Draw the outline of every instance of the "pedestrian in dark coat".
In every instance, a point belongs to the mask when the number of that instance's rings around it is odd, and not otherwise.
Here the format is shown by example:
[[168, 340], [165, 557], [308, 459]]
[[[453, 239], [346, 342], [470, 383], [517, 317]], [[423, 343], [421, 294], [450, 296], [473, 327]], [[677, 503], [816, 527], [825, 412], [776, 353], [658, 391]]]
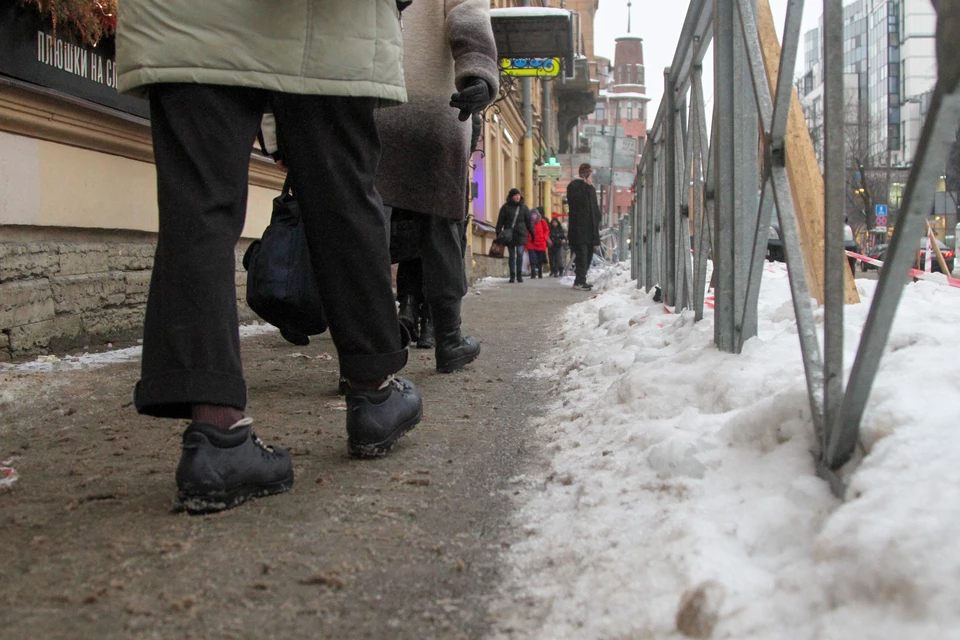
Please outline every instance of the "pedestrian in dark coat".
[[579, 166], [579, 177], [571, 181], [567, 187], [567, 197], [569, 209], [568, 224], [568, 241], [574, 254], [575, 266], [575, 281], [573, 287], [582, 290], [589, 290], [593, 287], [588, 284], [586, 278], [594, 248], [600, 244], [599, 234], [601, 218], [596, 190], [590, 182], [592, 168], [590, 164], [584, 163]]
[[563, 245], [566, 243], [567, 238], [566, 233], [559, 218], [555, 217], [551, 220], [549, 228], [550, 232], [549, 238], [550, 238], [549, 254], [551, 271], [550, 277], [561, 277], [564, 265], [563, 255], [564, 249]]
[[507, 246], [510, 275], [510, 282], [523, 282], [522, 271], [523, 251], [530, 238], [535, 238], [535, 229], [530, 212], [525, 204], [521, 193], [519, 189], [514, 188], [509, 191], [507, 199], [500, 209], [496, 225], [496, 233], [499, 237], [501, 231], [512, 224], [513, 233], [511, 241]]

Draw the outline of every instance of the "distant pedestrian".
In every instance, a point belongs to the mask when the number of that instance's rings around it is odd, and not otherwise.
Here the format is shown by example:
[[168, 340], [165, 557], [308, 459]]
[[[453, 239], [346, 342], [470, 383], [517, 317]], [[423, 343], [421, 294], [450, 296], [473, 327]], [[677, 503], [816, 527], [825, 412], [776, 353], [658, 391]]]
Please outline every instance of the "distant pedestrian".
[[511, 229], [511, 238], [506, 244], [508, 252], [508, 262], [510, 274], [510, 283], [517, 282], [523, 282], [523, 258], [524, 248], [531, 237], [536, 236], [530, 212], [524, 201], [520, 189], [513, 188], [509, 191], [506, 202], [500, 208], [495, 230], [496, 234], [499, 238], [502, 230]]
[[569, 209], [568, 222], [568, 241], [574, 255], [575, 273], [574, 289], [589, 291], [593, 288], [587, 281], [587, 274], [595, 247], [600, 244], [599, 233], [601, 218], [596, 190], [591, 183], [592, 169], [591, 164], [583, 163], [578, 169], [579, 176], [567, 185], [567, 196]]
[[549, 235], [549, 224], [543, 219], [539, 210], [535, 208], [531, 210], [531, 218], [533, 222], [535, 232], [530, 238], [526, 246], [529, 263], [531, 279], [536, 278], [542, 279], [542, 270], [543, 266], [546, 262], [546, 253]]
[[564, 265], [564, 247], [567, 237], [561, 221], [558, 217], [553, 217], [549, 226], [549, 239], [548, 243], [549, 247], [550, 277], [558, 277], [562, 276]]

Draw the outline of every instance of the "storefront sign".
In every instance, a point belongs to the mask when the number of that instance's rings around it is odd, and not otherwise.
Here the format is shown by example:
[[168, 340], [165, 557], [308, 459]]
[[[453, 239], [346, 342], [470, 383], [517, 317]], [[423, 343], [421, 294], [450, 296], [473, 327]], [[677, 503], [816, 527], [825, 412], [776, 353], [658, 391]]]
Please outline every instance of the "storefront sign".
[[51, 25], [44, 22], [33, 8], [21, 6], [12, 0], [0, 0], [0, 76], [6, 76], [124, 112], [145, 118], [149, 117], [148, 103], [142, 99], [119, 94], [116, 89], [116, 70], [114, 42], [112, 38], [101, 40], [96, 47], [79, 44], [63, 27], [54, 32]]

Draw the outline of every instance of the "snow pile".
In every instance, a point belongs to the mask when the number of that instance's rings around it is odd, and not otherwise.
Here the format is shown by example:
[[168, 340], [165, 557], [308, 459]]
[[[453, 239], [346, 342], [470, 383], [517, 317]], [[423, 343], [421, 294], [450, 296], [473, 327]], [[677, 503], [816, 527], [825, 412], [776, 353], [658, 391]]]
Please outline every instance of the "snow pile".
[[[722, 354], [714, 347], [712, 313], [696, 324], [691, 313], [671, 314], [632, 284], [621, 268], [606, 271], [598, 288], [610, 290], [571, 308], [563, 324], [563, 340], [537, 374], [558, 380], [557, 400], [536, 427], [552, 468], [540, 478], [515, 478], [524, 539], [505, 554], [512, 571], [504, 598], [493, 607], [499, 637], [572, 638], [682, 638], [678, 625], [692, 637], [793, 639], [834, 638], [960, 638], [960, 489], [960, 431], [951, 422], [960, 394], [955, 378], [960, 349], [960, 293], [937, 284], [917, 283], [907, 288], [864, 422], [865, 459], [850, 481], [846, 503], [836, 499], [815, 473], [811, 450], [815, 446], [786, 272], [781, 264], [767, 265], [760, 300], [758, 337], [747, 342], [741, 355]], [[864, 304], [846, 308], [846, 363], [850, 366], [876, 283], [857, 281]]]
[[[137, 346], [122, 349], [118, 349], [95, 353], [86, 352], [80, 355], [68, 355], [61, 357], [53, 355], [40, 355], [33, 361], [12, 365], [6, 365], [0, 369], [25, 373], [40, 373], [56, 371], [72, 371], [101, 368], [108, 365], [139, 360], [143, 347]], [[277, 331], [272, 325], [260, 322], [239, 326], [240, 338], [249, 337]]]

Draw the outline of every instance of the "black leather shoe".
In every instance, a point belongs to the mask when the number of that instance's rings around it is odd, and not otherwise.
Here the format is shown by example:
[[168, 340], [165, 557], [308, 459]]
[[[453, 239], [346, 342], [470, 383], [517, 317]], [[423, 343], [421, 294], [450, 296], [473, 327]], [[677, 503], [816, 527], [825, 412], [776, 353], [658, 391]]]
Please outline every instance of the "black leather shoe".
[[192, 423], [184, 432], [182, 442], [182, 454], [176, 473], [176, 481], [178, 489], [177, 507], [193, 515], [221, 511], [235, 507], [249, 499], [285, 492], [293, 486], [293, 470], [289, 454], [283, 448], [267, 446], [252, 433], [252, 418], [243, 418], [227, 431], [205, 423]]
[[415, 427], [422, 418], [422, 402], [418, 391], [414, 385], [404, 378], [390, 376], [381, 388], [373, 390], [351, 388], [346, 397], [347, 415], [348, 453], [356, 458], [372, 458], [384, 456], [395, 446], [400, 437]]
[[436, 368], [439, 373], [450, 373], [461, 369], [479, 356], [480, 352], [480, 344], [475, 338], [468, 336], [463, 336], [461, 332], [461, 305], [459, 301], [455, 304], [441, 305], [432, 305], [437, 342], [435, 352]]

